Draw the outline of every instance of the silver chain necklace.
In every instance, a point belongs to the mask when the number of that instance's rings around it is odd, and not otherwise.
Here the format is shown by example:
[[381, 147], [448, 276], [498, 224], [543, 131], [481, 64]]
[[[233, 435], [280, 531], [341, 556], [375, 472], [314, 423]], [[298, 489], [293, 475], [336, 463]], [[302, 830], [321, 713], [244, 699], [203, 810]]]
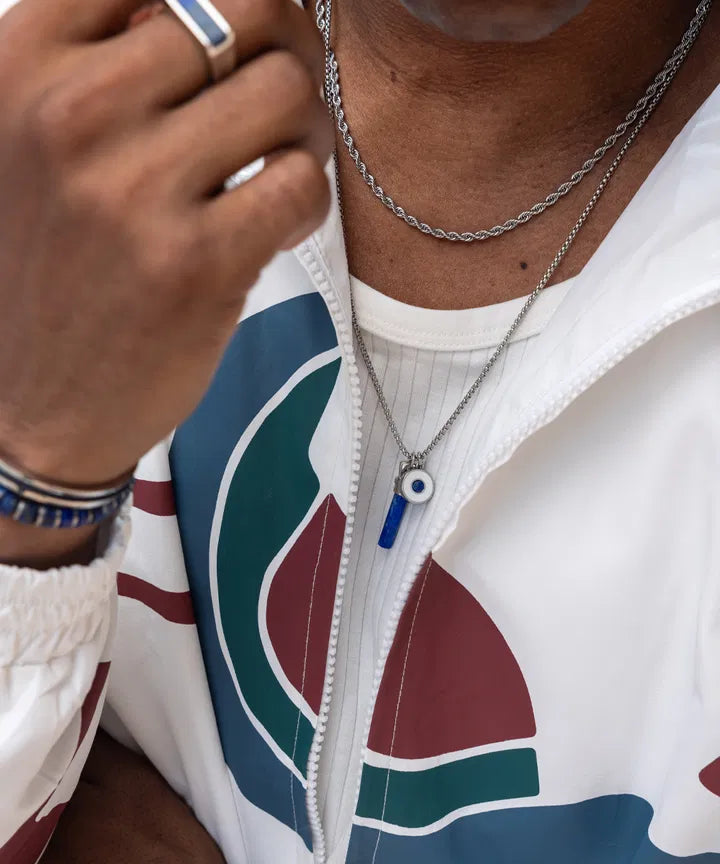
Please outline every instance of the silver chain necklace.
[[[625, 140], [578, 219], [533, 291], [529, 296], [506, 334], [460, 402], [424, 450], [411, 451], [404, 442], [393, 416], [368, 351], [357, 317], [354, 295], [350, 292], [352, 327], [362, 357], [392, 435], [403, 457], [394, 486], [394, 493], [378, 544], [384, 548], [391, 548], [397, 536], [407, 503], [427, 503], [434, 493], [434, 478], [424, 469], [428, 456], [446, 435], [477, 392], [540, 294], [548, 284], [593, 210], [629, 149], [654, 112], [695, 42], [709, 14], [713, 0], [703, 0], [697, 8], [690, 27], [670, 59], [675, 58], [670, 69], [666, 66], [654, 81], [657, 86], [629, 131]], [[330, 0], [324, 5], [318, 0], [317, 11], [319, 27], [322, 21], [327, 22], [326, 28], [321, 27], [325, 39], [326, 55], [326, 96], [331, 114], [345, 127], [339, 94], [336, 90], [337, 62], [330, 46]], [[334, 156], [335, 175], [341, 219], [344, 230], [345, 221], [337, 150]]]
[[704, 24], [711, 2], [703, 2], [697, 7], [696, 14], [678, 46], [635, 106], [617, 127], [571, 177], [543, 199], [516, 216], [490, 228], [473, 231], [459, 231], [433, 227], [408, 212], [384, 191], [363, 160], [348, 126], [342, 102], [338, 62], [331, 46], [332, 0], [316, 0], [317, 25], [325, 41], [326, 53], [326, 75], [325, 88], [337, 128], [354, 164], [367, 185], [383, 205], [412, 228], [438, 239], [469, 243], [497, 237], [528, 222], [555, 204], [581, 182], [604, 157], [623, 137], [652, 102], [658, 93], [662, 93], [678, 71]]

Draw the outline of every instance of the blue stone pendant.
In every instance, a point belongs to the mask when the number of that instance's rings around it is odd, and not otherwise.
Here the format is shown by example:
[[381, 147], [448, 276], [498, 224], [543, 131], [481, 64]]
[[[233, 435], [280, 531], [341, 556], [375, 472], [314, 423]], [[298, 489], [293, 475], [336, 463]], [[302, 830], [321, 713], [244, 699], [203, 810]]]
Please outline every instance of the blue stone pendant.
[[396, 492], [393, 496], [383, 527], [378, 543], [381, 548], [388, 549], [392, 548], [397, 536], [407, 504], [407, 500], [400, 494]]
[[406, 463], [401, 463], [400, 472], [396, 480], [394, 493], [383, 527], [378, 543], [381, 548], [389, 549], [393, 546], [398, 534], [406, 508], [408, 503], [425, 503], [432, 497], [434, 490], [434, 483], [431, 476], [421, 468], [412, 468]]

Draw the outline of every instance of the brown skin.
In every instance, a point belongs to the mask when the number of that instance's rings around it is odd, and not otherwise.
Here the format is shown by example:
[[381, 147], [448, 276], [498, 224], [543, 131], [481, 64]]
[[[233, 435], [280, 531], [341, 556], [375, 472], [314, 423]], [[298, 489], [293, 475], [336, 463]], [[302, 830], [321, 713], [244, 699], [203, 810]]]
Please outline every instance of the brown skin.
[[[289, 93], [276, 69], [248, 64], [227, 83], [184, 105], [205, 75], [195, 50], [172, 20], [146, 26], [144, 42], [120, 36], [99, 46], [62, 31], [60, 21], [71, 20], [96, 37], [99, 10], [118, 9], [105, 20], [117, 31], [136, 3], [119, 0], [25, 0], [1, 25], [0, 42], [17, 50], [0, 58], [0, 95], [6, 108], [0, 123], [0, 221], [11, 228], [0, 237], [0, 279], [5, 329], [0, 354], [0, 449], [32, 470], [72, 482], [96, 484], [122, 473], [189, 412], [202, 395], [259, 266], [318, 224], [328, 196], [318, 168], [329, 149], [322, 113], [306, 85], [303, 104], [279, 104]], [[347, 0], [336, 4], [336, 39], [349, 115], [367, 160], [390, 191], [424, 218], [452, 226], [491, 225], [542, 197], [582, 162], [637, 99], [686, 28], [691, 10], [685, 0], [594, 0], [582, 15], [583, 0], [402, 0], [420, 16], [410, 16], [395, 0]], [[528, 294], [590, 195], [588, 183], [540, 220], [503, 239], [470, 247], [442, 244], [416, 234], [378, 206], [344, 157], [342, 161], [352, 272], [388, 294], [419, 305], [460, 309]], [[49, 864], [222, 861], [213, 843], [150, 765], [102, 739], [48, 853]], [[689, 62], [582, 235], [562, 275], [578, 272], [679, 130], [719, 81], [720, 14], [717, 8]], [[310, 9], [305, 23], [282, 1], [218, 3], [255, 47], [280, 44], [302, 60], [291, 71], [305, 85], [302, 69], [319, 66]], [[88, 558], [90, 538], [2, 524], [0, 534], [3, 558], [47, 567], [61, 560]], [[290, 145], [291, 150], [263, 180], [221, 202], [210, 193], [240, 157]], [[197, 140], [203, 105], [214, 126]], [[181, 168], [206, 167], [204, 176], [181, 176]], [[28, 43], [29, 15], [42, 36]], [[19, 354], [34, 361], [20, 370], [14, 360]], [[86, 814], [106, 830], [88, 830]], [[254, 26], [252, 14], [275, 12]], [[512, 41], [469, 45], [501, 37]], [[247, 116], [259, 119], [248, 131]]]
[[[208, 90], [206, 61], [196, 41], [175, 17], [165, 13], [127, 30], [128, 18], [144, 4], [140, 0], [25, 0], [0, 19], [0, 102], [4, 105], [0, 122], [0, 305], [3, 315], [0, 349], [0, 454], [32, 473], [74, 485], [102, 486], [132, 469], [139, 457], [187, 416], [203, 395], [259, 271], [279, 249], [293, 246], [322, 222], [330, 201], [323, 168], [332, 148], [330, 125], [318, 91], [323, 69], [321, 42], [313, 24], [287, 0], [226, 0], [219, 2], [237, 33], [240, 66], [229, 79]], [[91, 529], [70, 533], [16, 526], [2, 519], [0, 542], [2, 561], [50, 566], [92, 542]], [[229, 195], [216, 194], [224, 178], [242, 165], [268, 153], [275, 157], [263, 173]]]
[[479, 43], [493, 41], [511, 42], [532, 41], [546, 37], [570, 20], [588, 5], [588, 0], [487, 0], [401, 0], [406, 9], [426, 24], [430, 24], [455, 39]]
[[41, 864], [224, 864], [225, 859], [214, 841], [196, 819], [187, 804], [172, 791], [164, 779], [147, 760], [127, 750], [101, 731], [97, 737], [76, 792], [65, 810]]
[[[585, 11], [548, 38], [532, 43], [493, 43], [480, 46], [453, 40], [409, 15], [396, 0], [340, 0], [334, 15], [336, 44], [349, 123], [364, 159], [384, 189], [410, 212], [434, 225], [463, 230], [494, 226], [540, 200], [572, 174], [619, 123], [667, 59], [690, 22], [695, 6], [683, 0], [593, 0]], [[467, 308], [499, 302], [530, 293], [582, 211], [602, 173], [596, 172], [545, 215], [499, 239], [468, 245], [436, 241], [408, 228], [375, 200], [341, 148], [341, 172], [347, 215], [351, 272], [380, 291], [408, 303], [433, 308]], [[720, 82], [720, 8], [716, 3], [699, 41], [648, 127], [640, 135], [556, 277], [562, 279], [580, 271], [682, 127]]]

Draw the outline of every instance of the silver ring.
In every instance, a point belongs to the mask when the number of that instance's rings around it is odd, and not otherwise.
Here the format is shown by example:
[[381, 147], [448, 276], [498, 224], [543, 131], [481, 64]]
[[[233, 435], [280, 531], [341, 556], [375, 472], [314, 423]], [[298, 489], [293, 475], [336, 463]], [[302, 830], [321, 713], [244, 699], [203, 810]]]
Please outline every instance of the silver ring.
[[213, 81], [217, 82], [229, 76], [234, 70], [237, 63], [236, 40], [235, 32], [225, 18], [210, 0], [165, 0], [166, 5], [187, 28], [201, 45], [207, 57]]

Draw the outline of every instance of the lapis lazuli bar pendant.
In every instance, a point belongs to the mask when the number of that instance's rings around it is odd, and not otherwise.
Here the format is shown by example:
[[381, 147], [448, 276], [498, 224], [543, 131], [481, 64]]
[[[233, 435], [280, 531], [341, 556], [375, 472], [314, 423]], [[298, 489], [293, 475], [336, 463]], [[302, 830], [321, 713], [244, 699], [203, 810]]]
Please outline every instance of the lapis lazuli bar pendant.
[[388, 549], [392, 548], [396, 539], [408, 502], [402, 495], [396, 492], [393, 496], [383, 527], [378, 543], [381, 548]]
[[434, 483], [431, 476], [421, 468], [411, 468], [408, 463], [401, 463], [400, 471], [395, 483], [395, 491], [389, 508], [386, 517], [378, 543], [381, 548], [388, 549], [392, 548], [397, 537], [402, 521], [408, 503], [425, 503], [432, 497], [434, 490]]

